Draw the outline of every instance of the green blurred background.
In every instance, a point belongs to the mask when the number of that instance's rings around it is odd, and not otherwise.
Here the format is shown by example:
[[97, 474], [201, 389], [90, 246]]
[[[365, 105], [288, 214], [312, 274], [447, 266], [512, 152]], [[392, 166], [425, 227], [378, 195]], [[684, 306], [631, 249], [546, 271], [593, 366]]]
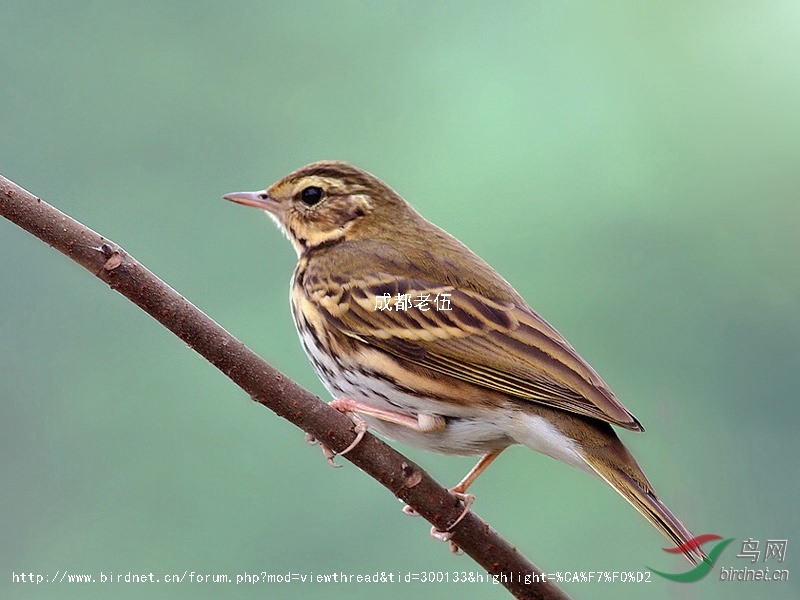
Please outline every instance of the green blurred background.
[[[737, 538], [719, 560], [719, 566], [789, 568], [789, 583], [720, 583], [717, 570], [697, 584], [565, 584], [574, 598], [797, 598], [799, 591], [798, 443], [800, 338], [800, 7], [797, 2], [499, 2], [46, 2], [7, 0], [0, 7], [0, 172], [115, 241], [290, 377], [327, 399], [300, 348], [288, 310], [288, 282], [296, 259], [289, 244], [262, 214], [220, 200], [227, 191], [263, 188], [295, 168], [318, 159], [345, 159], [382, 177], [432, 221], [452, 232], [496, 267], [598, 370], [647, 429], [647, 434], [621, 433], [667, 503], [693, 531]], [[258, 405], [141, 311], [74, 264], [7, 221], [0, 223], [0, 595], [4, 598], [406, 598], [505, 598], [502, 587], [487, 585], [279, 585], [149, 584], [12, 584], [12, 573], [223, 573], [480, 571], [476, 564], [428, 538], [427, 523], [405, 517], [393, 496], [350, 465], [332, 470], [299, 431]], [[523, 448], [509, 450], [475, 485], [475, 510], [546, 571], [685, 571], [687, 563], [660, 550], [667, 542], [613, 491], [584, 474]], [[785, 562], [756, 565], [735, 557], [744, 539], [789, 539]], [[401, 448], [446, 484], [456, 483], [474, 461]]]

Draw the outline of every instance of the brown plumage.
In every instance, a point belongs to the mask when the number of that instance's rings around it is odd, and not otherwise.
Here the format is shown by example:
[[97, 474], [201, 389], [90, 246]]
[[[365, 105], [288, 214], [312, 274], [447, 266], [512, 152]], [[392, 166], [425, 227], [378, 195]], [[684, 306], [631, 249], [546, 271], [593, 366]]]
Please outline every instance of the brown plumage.
[[614, 432], [612, 425], [643, 432], [641, 424], [619, 401], [605, 383], [558, 332], [531, 309], [509, 283], [459, 241], [426, 220], [381, 180], [346, 163], [329, 161], [304, 166], [261, 192], [231, 193], [224, 198], [267, 211], [295, 246], [299, 258], [291, 286], [292, 312], [303, 346], [322, 381], [333, 395], [350, 399], [335, 406], [362, 415], [371, 427], [391, 438], [441, 453], [484, 456], [480, 464], [454, 489], [462, 494], [486, 466], [506, 447], [517, 442], [600, 477], [615, 489], [677, 546], [692, 536], [657, 497], [642, 470]]

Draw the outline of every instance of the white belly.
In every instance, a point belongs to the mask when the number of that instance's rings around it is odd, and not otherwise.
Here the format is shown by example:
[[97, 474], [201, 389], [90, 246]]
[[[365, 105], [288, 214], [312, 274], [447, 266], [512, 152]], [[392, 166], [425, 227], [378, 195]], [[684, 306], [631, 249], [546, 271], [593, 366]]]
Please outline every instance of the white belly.
[[379, 408], [414, 417], [421, 413], [444, 416], [447, 426], [441, 431], [425, 433], [374, 418], [363, 416], [372, 430], [392, 439], [416, 447], [445, 454], [462, 455], [479, 455], [517, 443], [594, 474], [593, 470], [581, 457], [577, 444], [562, 433], [545, 418], [523, 410], [518, 403], [510, 402], [501, 408], [493, 405], [481, 406], [474, 403], [445, 403], [405, 392], [384, 379], [369, 377], [357, 371], [356, 367], [347, 368], [318, 347], [316, 341], [310, 332], [298, 326], [298, 332], [304, 349], [321, 380], [331, 395], [336, 398], [347, 398]]

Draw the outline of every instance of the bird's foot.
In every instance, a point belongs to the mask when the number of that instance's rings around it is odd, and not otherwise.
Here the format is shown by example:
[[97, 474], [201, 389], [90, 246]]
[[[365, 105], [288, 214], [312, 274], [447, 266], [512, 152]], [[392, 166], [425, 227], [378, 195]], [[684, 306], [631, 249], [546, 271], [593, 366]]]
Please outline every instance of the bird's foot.
[[[454, 488], [449, 491], [465, 504], [462, 512], [456, 520], [444, 530], [440, 530], [435, 526], [431, 527], [430, 533], [431, 537], [443, 542], [449, 542], [451, 551], [455, 554], [463, 554], [463, 552], [452, 540], [452, 529], [466, 516], [475, 500], [474, 495], [461, 492]], [[402, 509], [404, 513], [410, 516], [419, 516], [419, 513], [410, 506], [406, 505]]]
[[309, 433], [306, 434], [306, 441], [311, 445], [319, 444], [322, 451], [323, 455], [330, 465], [335, 468], [339, 468], [343, 465], [336, 464], [334, 459], [337, 455], [341, 456], [346, 454], [358, 445], [363, 438], [368, 428], [367, 422], [356, 414], [350, 411], [349, 399], [338, 399], [329, 403], [329, 405], [350, 417], [355, 426], [356, 437], [345, 449], [338, 453], [324, 443], [320, 442]]

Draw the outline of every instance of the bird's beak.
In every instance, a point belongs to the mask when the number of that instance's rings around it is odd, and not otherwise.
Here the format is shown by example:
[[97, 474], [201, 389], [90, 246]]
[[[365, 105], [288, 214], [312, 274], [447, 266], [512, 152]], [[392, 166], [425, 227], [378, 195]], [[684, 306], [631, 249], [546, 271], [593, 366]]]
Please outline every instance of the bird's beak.
[[258, 192], [236, 192], [227, 194], [222, 197], [225, 199], [240, 204], [268, 211], [274, 213], [278, 210], [279, 204], [269, 197], [266, 190]]

